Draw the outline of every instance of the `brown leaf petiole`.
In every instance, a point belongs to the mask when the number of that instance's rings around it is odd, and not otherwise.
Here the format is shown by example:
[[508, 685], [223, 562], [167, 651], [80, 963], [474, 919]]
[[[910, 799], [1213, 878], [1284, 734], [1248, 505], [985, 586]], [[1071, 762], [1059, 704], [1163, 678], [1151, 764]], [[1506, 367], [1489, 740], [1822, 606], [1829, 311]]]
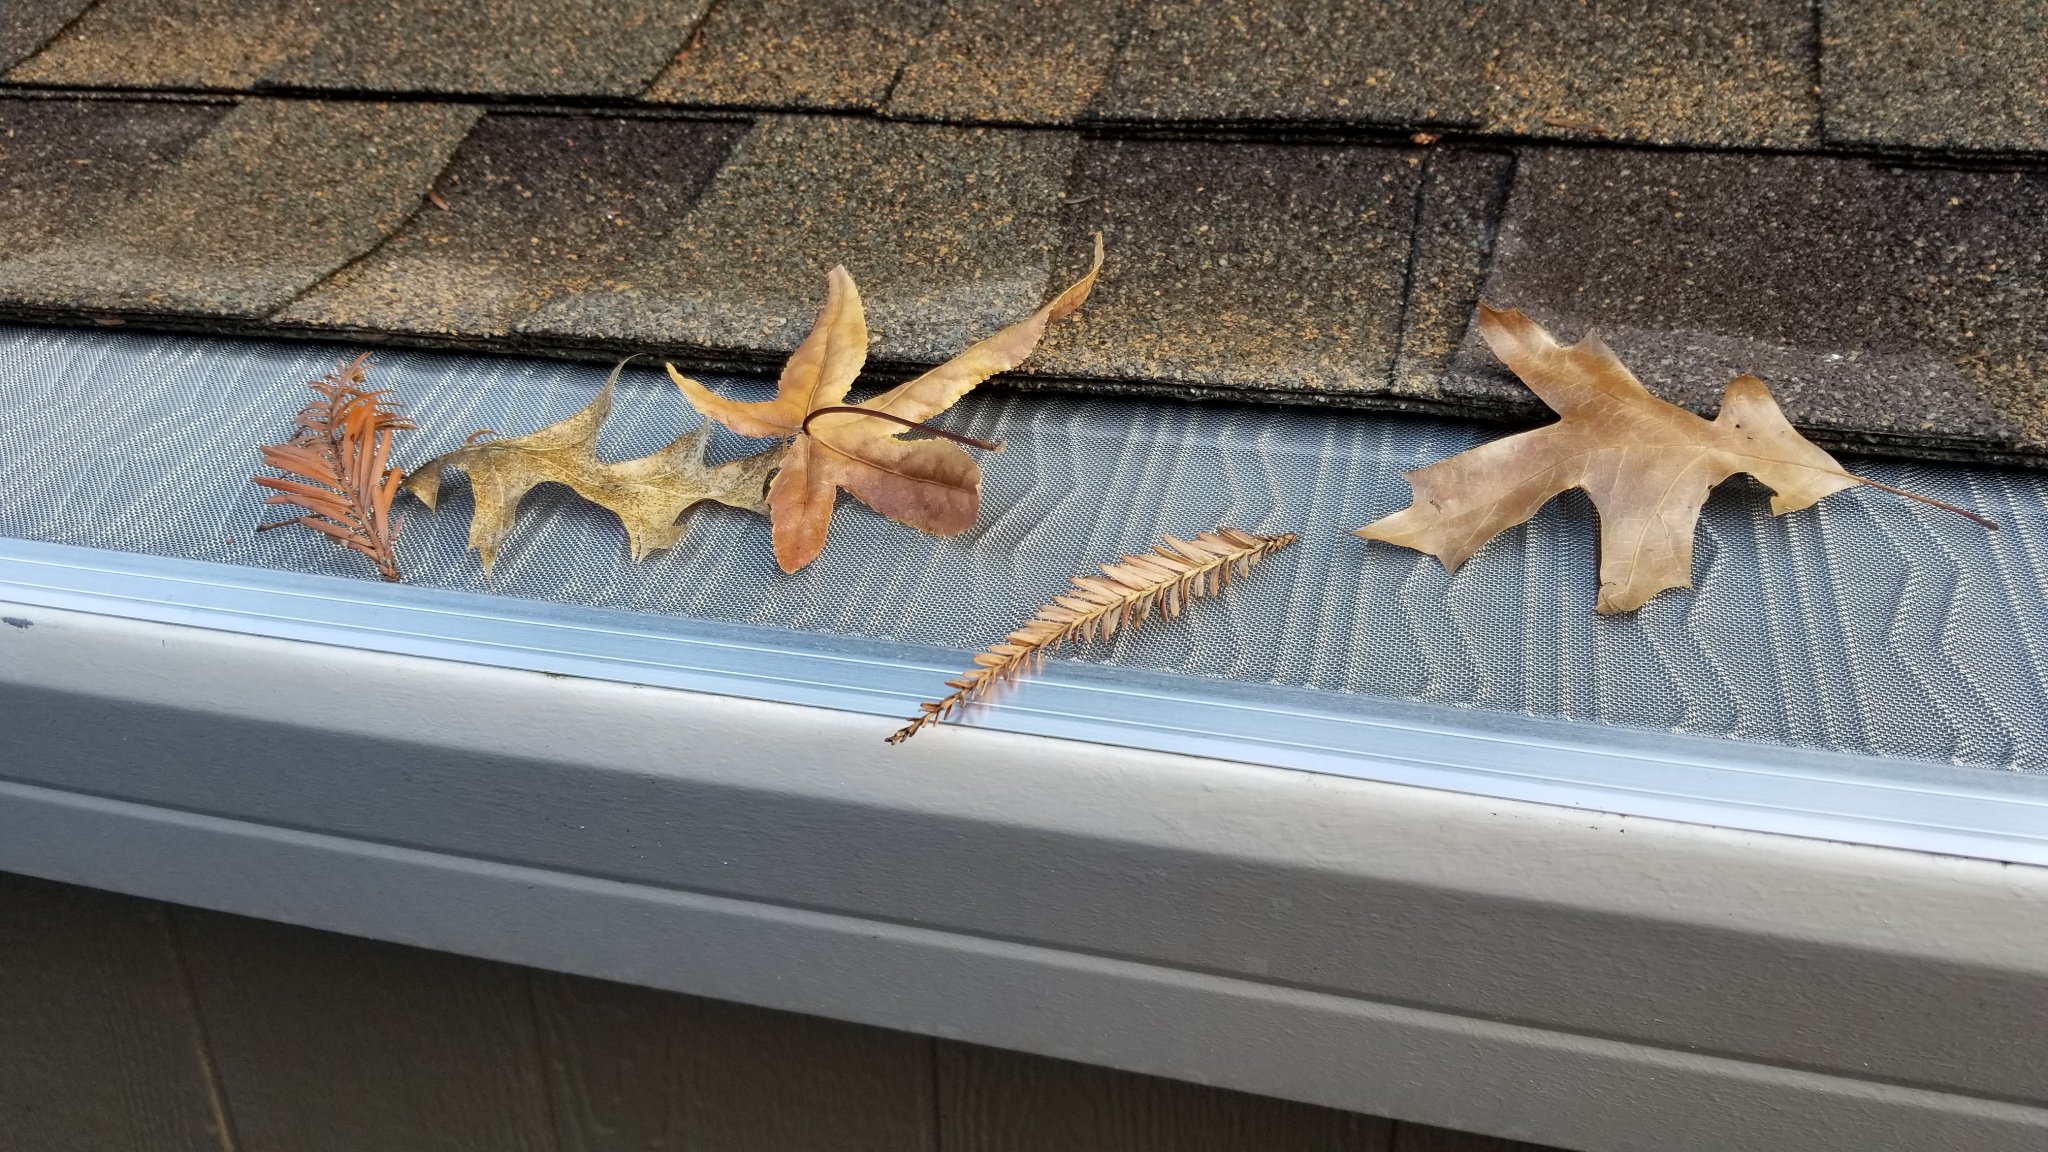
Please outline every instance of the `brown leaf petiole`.
[[817, 408], [806, 416], [800, 428], [801, 432], [808, 432], [810, 422], [818, 416], [834, 413], [851, 413], [878, 418], [898, 424], [910, 429], [925, 432], [961, 444], [992, 452], [1002, 450], [1005, 446], [1002, 440], [986, 440], [968, 437], [886, 412], [850, 405], [836, 405]]
[[1990, 530], [1999, 530], [1999, 524], [1986, 517], [1954, 505], [1906, 490], [1898, 488], [1852, 473], [1844, 473], [1859, 482], [1894, 495], [1948, 511], [1968, 519]]

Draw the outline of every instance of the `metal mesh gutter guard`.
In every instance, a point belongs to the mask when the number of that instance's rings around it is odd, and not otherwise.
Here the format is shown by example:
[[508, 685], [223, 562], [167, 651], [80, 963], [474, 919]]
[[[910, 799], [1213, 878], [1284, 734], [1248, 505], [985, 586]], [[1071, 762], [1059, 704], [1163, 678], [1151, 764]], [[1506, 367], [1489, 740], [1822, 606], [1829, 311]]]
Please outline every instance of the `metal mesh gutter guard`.
[[[799, 698], [899, 716], [937, 686], [954, 655], [990, 641], [1094, 562], [1220, 523], [1303, 536], [1227, 596], [1063, 664], [1066, 672], [977, 716], [991, 726], [1049, 730], [1030, 716], [1066, 682], [1095, 685], [1107, 714], [1086, 725], [1088, 737], [1157, 747], [1161, 700], [1230, 699], [1256, 744], [1319, 746], [1364, 738], [1317, 729], [1319, 715], [1397, 716], [1413, 731], [1483, 730], [1535, 744], [1638, 750], [1653, 731], [1744, 742], [1683, 741], [1684, 756], [1966, 793], [2007, 779], [2040, 802], [2048, 776], [2048, 475], [1856, 459], [1856, 471], [1985, 512], [2006, 527], [1995, 533], [1871, 490], [1847, 491], [1799, 515], [1769, 517], [1763, 490], [1743, 479], [1717, 492], [1701, 521], [1693, 592], [1668, 593], [1626, 618], [1594, 614], [1595, 524], [1590, 505], [1574, 493], [1487, 546], [1453, 578], [1428, 556], [1355, 539], [1348, 530], [1407, 503], [1403, 471], [1468, 448], [1490, 433], [1453, 422], [1297, 408], [1149, 403], [990, 393], [963, 402], [948, 427], [1011, 445], [985, 462], [985, 505], [979, 528], [956, 541], [932, 540], [843, 502], [824, 558], [794, 578], [775, 570], [763, 520], [729, 509], [700, 506], [676, 549], [633, 564], [612, 517], [552, 486], [531, 495], [491, 578], [464, 547], [469, 505], [460, 479], [435, 514], [409, 502], [398, 554], [410, 584], [393, 589], [362, 579], [359, 559], [306, 532], [253, 533], [261, 514], [254, 445], [283, 436], [312, 379], [333, 367], [337, 346], [0, 325], [0, 538], [0, 599], [90, 607], [63, 587], [97, 585], [100, 607], [160, 619], [179, 601], [289, 636], [288, 618], [322, 621], [317, 638], [414, 651], [392, 639], [340, 638], [363, 619], [507, 617], [564, 628], [542, 646], [589, 675], [564, 636], [727, 635], [711, 625], [741, 625], [742, 648], [858, 653], [844, 685]], [[390, 350], [373, 358], [372, 384], [395, 390], [420, 426], [399, 448], [408, 466], [484, 427], [515, 435], [580, 409], [605, 375], [596, 365]], [[658, 371], [628, 370], [602, 448], [620, 459], [664, 444], [695, 417]], [[1614, 778], [1621, 791], [1646, 797], [1672, 791], [1655, 780]], [[476, 659], [530, 668], [515, 642]], [[731, 395], [765, 397], [766, 381], [718, 380]], [[729, 437], [713, 458], [755, 446]], [[299, 609], [252, 608], [282, 594]], [[240, 565], [228, 571], [148, 557]], [[875, 679], [891, 660], [912, 674]]]

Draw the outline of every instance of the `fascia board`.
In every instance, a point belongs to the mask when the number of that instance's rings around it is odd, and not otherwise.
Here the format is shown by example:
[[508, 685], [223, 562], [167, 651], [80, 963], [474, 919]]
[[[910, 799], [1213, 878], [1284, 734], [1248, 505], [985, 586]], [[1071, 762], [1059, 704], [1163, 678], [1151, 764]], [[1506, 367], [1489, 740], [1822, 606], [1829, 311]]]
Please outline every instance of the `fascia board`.
[[2034, 1148], [2047, 1139], [2040, 1004], [2048, 1003], [2048, 870], [1981, 860], [1655, 820], [1020, 733], [946, 728], [891, 749], [862, 712], [530, 672], [20, 604], [0, 610], [30, 626], [0, 629], [0, 712], [12, 734], [0, 788], [0, 868], [458, 952], [891, 1026], [1575, 1148]]

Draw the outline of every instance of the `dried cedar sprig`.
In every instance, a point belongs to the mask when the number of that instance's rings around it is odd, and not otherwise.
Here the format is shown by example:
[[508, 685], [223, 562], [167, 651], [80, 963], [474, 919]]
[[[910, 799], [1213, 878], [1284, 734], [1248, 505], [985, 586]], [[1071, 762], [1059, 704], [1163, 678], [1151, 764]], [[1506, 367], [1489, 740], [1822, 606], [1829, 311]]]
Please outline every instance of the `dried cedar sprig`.
[[1186, 542], [1170, 537], [1148, 553], [1101, 566], [1102, 576], [1073, 576], [1073, 591], [1056, 597], [1019, 628], [974, 656], [975, 668], [946, 684], [955, 691], [938, 701], [921, 703], [921, 714], [886, 739], [893, 745], [989, 694], [1000, 685], [1034, 669], [1049, 651], [1071, 640], [1108, 639], [1119, 629], [1140, 626], [1156, 609], [1163, 618], [1175, 618], [1191, 600], [1216, 594], [1264, 556], [1294, 543], [1296, 535], [1257, 536], [1224, 526]]
[[308, 382], [319, 396], [298, 413], [296, 431], [285, 443], [260, 447], [263, 462], [295, 478], [255, 477], [255, 483], [275, 491], [264, 503], [301, 507], [306, 513], [290, 520], [258, 525], [260, 530], [301, 523], [370, 558], [384, 580], [400, 580], [391, 546], [398, 530], [389, 513], [402, 478], [402, 470], [388, 466], [396, 431], [415, 428], [394, 410], [386, 392], [365, 390], [367, 352], [319, 380]]

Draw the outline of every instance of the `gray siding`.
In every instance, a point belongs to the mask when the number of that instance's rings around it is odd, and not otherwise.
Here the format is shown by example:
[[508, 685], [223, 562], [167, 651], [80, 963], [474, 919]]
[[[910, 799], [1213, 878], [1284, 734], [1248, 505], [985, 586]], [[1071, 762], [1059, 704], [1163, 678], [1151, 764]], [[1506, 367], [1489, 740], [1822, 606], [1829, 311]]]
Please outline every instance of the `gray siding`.
[[923, 1152], [1541, 1152], [1523, 1145], [977, 1046], [567, 976], [129, 898], [0, 873], [0, 1149], [45, 1152]]

